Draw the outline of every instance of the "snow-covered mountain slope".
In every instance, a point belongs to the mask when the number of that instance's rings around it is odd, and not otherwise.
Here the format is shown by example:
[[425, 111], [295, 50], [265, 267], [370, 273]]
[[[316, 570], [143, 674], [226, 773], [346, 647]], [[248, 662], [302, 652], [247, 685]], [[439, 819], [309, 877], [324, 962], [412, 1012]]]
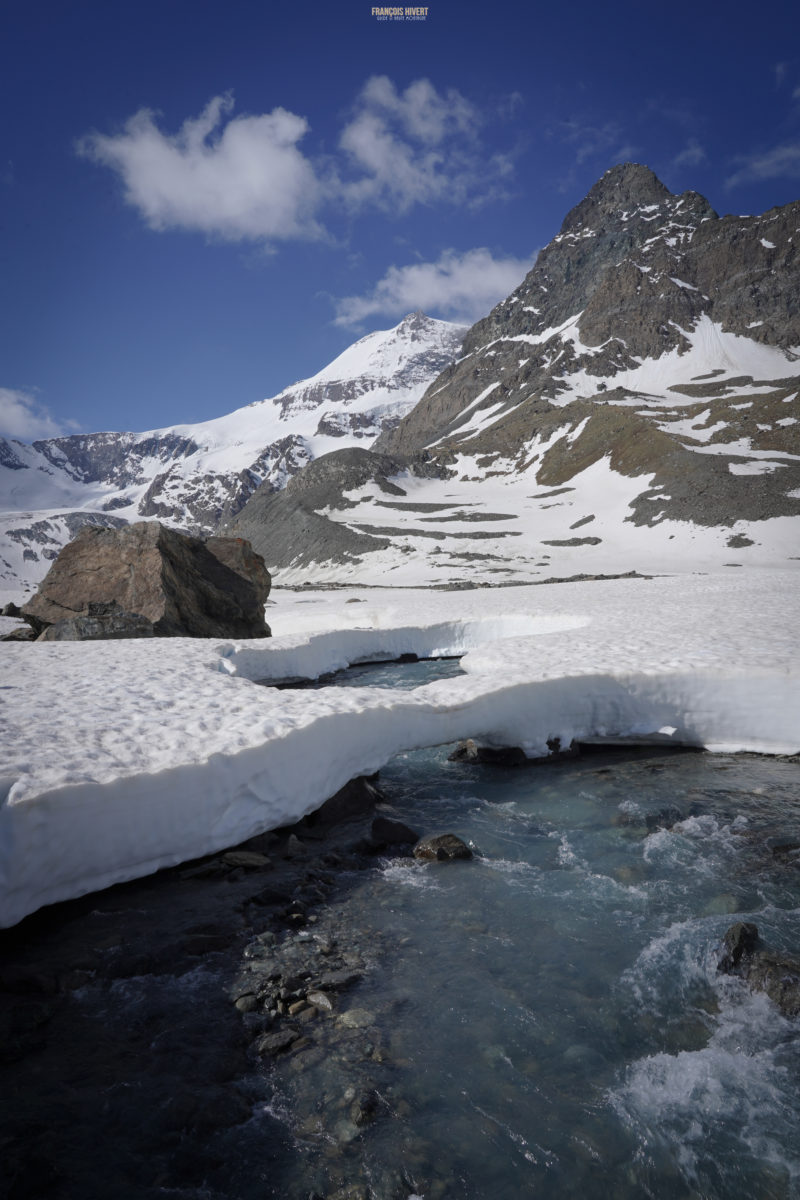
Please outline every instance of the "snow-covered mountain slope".
[[280, 394], [202, 424], [175, 426], [143, 433], [102, 433], [43, 440], [29, 445], [0, 439], [0, 592], [10, 599], [41, 578], [61, 547], [85, 521], [110, 525], [151, 516], [193, 533], [208, 533], [237, 511], [258, 487], [275, 491], [309, 461], [338, 447], [368, 444], [411, 409], [430, 382], [458, 353], [465, 329], [416, 312], [390, 330], [371, 333], [353, 344], [315, 376], [284, 389]]
[[[571, 213], [519, 288], [466, 334], [463, 355], [434, 381], [413, 411], [374, 443], [375, 458], [361, 456], [357, 472], [334, 454], [335, 472], [319, 459], [309, 471], [313, 480], [328, 476], [330, 488], [296, 486], [272, 503], [257, 493], [238, 516], [235, 527], [253, 540], [283, 581], [340, 577], [369, 579], [379, 573], [395, 582], [512, 581], [566, 576], [800, 562], [800, 254], [800, 202], [754, 217], [718, 217], [697, 192], [674, 197], [646, 167], [628, 164], [610, 170]], [[327, 558], [295, 536], [292, 505], [310, 506], [317, 518], [333, 524]], [[282, 537], [266, 539], [266, 523]]]

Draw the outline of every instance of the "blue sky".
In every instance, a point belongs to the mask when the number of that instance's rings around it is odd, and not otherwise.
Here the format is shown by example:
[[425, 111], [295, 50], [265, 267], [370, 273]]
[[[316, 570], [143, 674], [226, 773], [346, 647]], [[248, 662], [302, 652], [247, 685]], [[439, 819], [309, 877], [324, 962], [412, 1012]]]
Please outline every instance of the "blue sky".
[[611, 164], [629, 159], [649, 164], [672, 190], [698, 189], [721, 212], [760, 212], [800, 196], [800, 18], [796, 0], [761, 4], [529, 3], [430, 1], [425, 21], [378, 21], [367, 3], [275, 3], [268, 0], [41, 0], [35, 4], [0, 1], [0, 86], [5, 117], [0, 154], [0, 260], [3, 280], [0, 331], [0, 432], [26, 440], [66, 432], [147, 428], [206, 419], [267, 396], [318, 370], [362, 333], [390, 326], [415, 307], [448, 319], [475, 320], [518, 284], [535, 254], [556, 232], [565, 213]]

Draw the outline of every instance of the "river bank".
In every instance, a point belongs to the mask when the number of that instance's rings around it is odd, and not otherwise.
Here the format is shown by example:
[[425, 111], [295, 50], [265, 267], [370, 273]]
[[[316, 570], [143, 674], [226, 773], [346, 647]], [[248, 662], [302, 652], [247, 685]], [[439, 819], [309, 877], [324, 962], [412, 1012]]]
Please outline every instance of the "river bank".
[[[400, 756], [373, 784], [359, 784], [338, 810], [339, 823], [302, 822], [218, 855], [44, 910], [1, 936], [4, 1094], [13, 1099], [2, 1136], [8, 1197], [228, 1200], [461, 1200], [522, 1194], [636, 1197], [648, 1188], [669, 1200], [791, 1198], [800, 1169], [791, 1151], [795, 1117], [786, 1108], [798, 1067], [798, 1031], [735, 980], [716, 978], [712, 952], [731, 920], [754, 915], [767, 937], [785, 946], [800, 940], [796, 846], [800, 769], [796, 761], [642, 749], [592, 754], [546, 766], [501, 767], [448, 761], [446, 750]], [[445, 825], [468, 838], [478, 857], [471, 863], [416, 863], [405, 846], [376, 848], [370, 837], [376, 812], [425, 833]]]

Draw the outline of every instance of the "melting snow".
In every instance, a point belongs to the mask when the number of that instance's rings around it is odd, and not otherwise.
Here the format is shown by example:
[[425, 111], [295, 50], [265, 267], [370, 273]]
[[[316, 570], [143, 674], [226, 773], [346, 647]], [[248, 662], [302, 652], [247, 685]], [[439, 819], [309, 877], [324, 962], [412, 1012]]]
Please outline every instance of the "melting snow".
[[[378, 589], [361, 593], [362, 604], [347, 606], [351, 591], [278, 595], [269, 612], [276, 638], [235, 643], [187, 639], [3, 645], [6, 756], [0, 804], [0, 924], [11, 925], [43, 904], [74, 896], [230, 845], [310, 812], [353, 776], [375, 771], [397, 752], [469, 737], [522, 747], [532, 757], [546, 752], [548, 738], [616, 737], [674, 727], [674, 741], [718, 749], [780, 753], [800, 750], [800, 664], [795, 633], [800, 617], [796, 573], [745, 571], [729, 576], [639, 579], [461, 593]], [[341, 665], [405, 653], [462, 655], [466, 675], [400, 693], [370, 687], [288, 692], [254, 685], [254, 679], [314, 675]]]

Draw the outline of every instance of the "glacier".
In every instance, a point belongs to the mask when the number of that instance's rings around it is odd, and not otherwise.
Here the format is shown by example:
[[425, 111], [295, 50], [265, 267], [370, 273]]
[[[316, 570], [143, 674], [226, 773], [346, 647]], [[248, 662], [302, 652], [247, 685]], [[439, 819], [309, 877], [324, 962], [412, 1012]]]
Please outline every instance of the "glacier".
[[[471, 737], [488, 744], [521, 746], [529, 757], [543, 756], [556, 737], [565, 748], [574, 738], [641, 739], [729, 751], [787, 754], [800, 752], [800, 660], [795, 637], [800, 607], [794, 571], [752, 569], [736, 572], [450, 591], [393, 588], [275, 591], [267, 611], [275, 636], [269, 642], [186, 639], [4, 645], [0, 736], [7, 752], [0, 776], [0, 926], [11, 926], [41, 906], [83, 894], [239, 843], [312, 812], [352, 777], [374, 772], [399, 752]], [[354, 663], [404, 655], [462, 655], [463, 675], [404, 692], [368, 687], [291, 691], [268, 686], [290, 677], [311, 679]]]

